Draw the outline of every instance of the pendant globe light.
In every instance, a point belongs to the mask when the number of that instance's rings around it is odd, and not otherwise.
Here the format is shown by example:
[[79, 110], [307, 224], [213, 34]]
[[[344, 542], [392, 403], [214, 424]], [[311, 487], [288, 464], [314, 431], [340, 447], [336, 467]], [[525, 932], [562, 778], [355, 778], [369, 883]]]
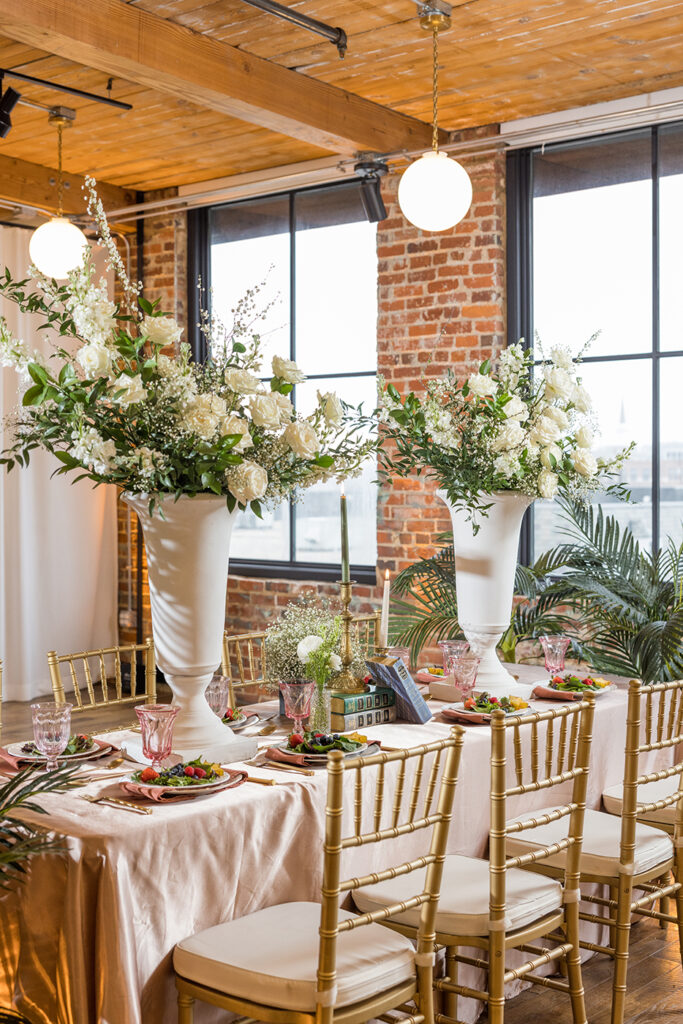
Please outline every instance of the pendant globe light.
[[47, 277], [59, 280], [64, 278], [82, 262], [87, 241], [86, 237], [80, 229], [63, 215], [63, 177], [62, 166], [63, 128], [70, 123], [70, 119], [58, 109], [50, 112], [49, 123], [56, 125], [58, 134], [58, 215], [38, 227], [31, 237], [29, 245], [30, 259], [37, 269]]
[[463, 166], [438, 149], [438, 33], [450, 27], [450, 16], [437, 6], [421, 5], [424, 12], [420, 20], [421, 27], [432, 32], [433, 46], [433, 124], [432, 149], [410, 164], [400, 179], [398, 190], [398, 201], [404, 217], [423, 231], [435, 232], [447, 230], [459, 222], [466, 214], [472, 202], [472, 185], [468, 174]]

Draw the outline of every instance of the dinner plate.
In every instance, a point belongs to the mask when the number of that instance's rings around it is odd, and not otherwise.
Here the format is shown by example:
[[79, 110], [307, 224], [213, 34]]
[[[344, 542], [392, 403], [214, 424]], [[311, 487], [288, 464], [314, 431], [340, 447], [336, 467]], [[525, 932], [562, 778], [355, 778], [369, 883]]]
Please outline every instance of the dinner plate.
[[[455, 705], [450, 705], [443, 709], [441, 713], [451, 711], [464, 718], [479, 719], [483, 717], [488, 723], [491, 719], [492, 713], [474, 709], [466, 709], [463, 707]], [[532, 707], [528, 707], [510, 713], [506, 713], [505, 718], [511, 718], [517, 716], [521, 717], [537, 713]]]
[[[316, 764], [327, 765], [327, 753], [304, 753], [306, 754], [293, 753], [286, 743], [275, 748], [281, 751], [297, 757], [302, 757], [306, 758], [306, 764]], [[368, 745], [366, 742], [354, 750], [347, 752], [343, 752], [345, 758], [353, 757], [361, 755], [364, 751], [368, 749]]]
[[569, 699], [574, 699], [574, 695], [582, 696], [587, 693], [591, 694], [595, 697], [599, 697], [605, 694], [613, 691], [616, 687], [614, 683], [610, 683], [608, 686], [597, 689], [584, 690], [580, 691], [572, 690], [561, 690], [551, 685], [553, 684], [550, 682], [539, 684], [556, 693], [564, 695], [568, 695]]
[[130, 776], [119, 780], [119, 785], [123, 785], [125, 792], [131, 792], [125, 788], [125, 784], [143, 789], [152, 790], [159, 793], [169, 793], [193, 796], [215, 792], [235, 784], [233, 775], [227, 775], [212, 782], [187, 786], [164, 786], [152, 785], [148, 782], [144, 783]]
[[[11, 744], [6, 749], [10, 755], [21, 760], [43, 763], [47, 763], [47, 757], [42, 754], [31, 754], [25, 753], [22, 749], [24, 743], [31, 742], [30, 740]], [[67, 761], [91, 758], [95, 756], [102, 756], [104, 750], [95, 744], [87, 750], [72, 754], [59, 754], [57, 760], [60, 761]]]

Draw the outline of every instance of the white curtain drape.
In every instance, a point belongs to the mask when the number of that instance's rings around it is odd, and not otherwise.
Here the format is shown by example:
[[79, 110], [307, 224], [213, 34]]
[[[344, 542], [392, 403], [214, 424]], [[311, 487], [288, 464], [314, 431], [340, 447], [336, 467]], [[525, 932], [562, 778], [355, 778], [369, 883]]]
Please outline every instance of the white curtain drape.
[[[0, 658], [4, 664], [3, 700], [25, 700], [51, 691], [45, 653], [52, 648], [65, 654], [112, 644], [117, 641], [117, 560], [116, 493], [114, 487], [93, 487], [88, 480], [71, 485], [68, 476], [50, 477], [59, 464], [49, 453], [35, 451], [28, 468], [15, 467], [9, 474], [0, 466]], [[37, 319], [21, 313], [15, 305], [0, 297], [0, 312], [14, 335], [24, 340], [30, 349], [47, 353], [51, 348], [49, 332], [36, 330]], [[0, 269], [8, 266], [15, 277], [23, 277], [29, 264], [28, 246], [30, 232], [21, 228], [0, 227]], [[14, 368], [0, 367], [0, 448], [7, 448], [12, 434], [6, 420], [20, 404], [24, 386]]]

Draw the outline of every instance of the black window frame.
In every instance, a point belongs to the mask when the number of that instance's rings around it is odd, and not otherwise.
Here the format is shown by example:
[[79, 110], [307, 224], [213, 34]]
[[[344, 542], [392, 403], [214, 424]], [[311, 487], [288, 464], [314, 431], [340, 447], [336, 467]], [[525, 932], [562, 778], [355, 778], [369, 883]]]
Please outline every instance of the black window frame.
[[[652, 473], [651, 494], [652, 548], [656, 552], [660, 545], [660, 406], [661, 360], [683, 356], [683, 349], [660, 350], [660, 235], [660, 134], [670, 128], [678, 126], [683, 130], [683, 120], [661, 123], [538, 145], [508, 153], [506, 160], [507, 240], [507, 344], [513, 344], [523, 337], [525, 347], [532, 350], [535, 333], [533, 314], [533, 198], [534, 194], [533, 161], [534, 154], [592, 145], [650, 133], [652, 200], [651, 280], [652, 286], [652, 344], [649, 352], [628, 353], [594, 356], [587, 355], [582, 358], [584, 364], [641, 360], [647, 360], [652, 368]], [[520, 541], [520, 562], [531, 564], [534, 558], [534, 513], [532, 504], [525, 514]]]
[[[296, 361], [296, 200], [298, 196], [315, 192], [336, 191], [347, 189], [361, 190], [360, 181], [353, 180], [265, 194], [188, 210], [187, 237], [188, 263], [188, 338], [193, 358], [201, 363], [207, 356], [206, 340], [199, 329], [201, 307], [205, 297], [211, 295], [211, 274], [209, 213], [211, 209], [248, 204], [260, 200], [287, 199], [289, 206], [290, 267], [289, 271], [290, 299], [289, 358]], [[230, 573], [239, 576], [261, 578], [337, 582], [340, 577], [340, 565], [333, 563], [306, 562], [295, 560], [296, 544], [296, 504], [290, 500], [289, 539], [289, 560], [230, 559]], [[377, 581], [376, 565], [350, 564], [351, 579], [358, 584], [374, 585]], [[357, 371], [346, 373], [307, 374], [307, 381], [321, 381], [351, 377], [377, 377], [377, 368], [373, 371]], [[296, 385], [291, 396], [296, 405]]]

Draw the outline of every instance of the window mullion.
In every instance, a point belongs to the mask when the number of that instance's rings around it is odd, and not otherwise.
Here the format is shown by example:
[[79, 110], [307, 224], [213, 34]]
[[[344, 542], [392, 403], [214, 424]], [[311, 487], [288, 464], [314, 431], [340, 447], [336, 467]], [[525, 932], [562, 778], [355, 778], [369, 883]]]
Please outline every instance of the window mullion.
[[[296, 194], [292, 191], [289, 196], [290, 262], [290, 359], [296, 361]], [[291, 563], [296, 562], [296, 512], [294, 500], [290, 496], [289, 503], [289, 558]], [[296, 386], [294, 386], [291, 397], [296, 409]]]
[[659, 131], [656, 125], [652, 129], [652, 353], [652, 509], [652, 546], [655, 553], [659, 547], [660, 521], [660, 366], [659, 362], [660, 340], [660, 320], [659, 301], [660, 279], [659, 256], [660, 214], [659, 161]]

